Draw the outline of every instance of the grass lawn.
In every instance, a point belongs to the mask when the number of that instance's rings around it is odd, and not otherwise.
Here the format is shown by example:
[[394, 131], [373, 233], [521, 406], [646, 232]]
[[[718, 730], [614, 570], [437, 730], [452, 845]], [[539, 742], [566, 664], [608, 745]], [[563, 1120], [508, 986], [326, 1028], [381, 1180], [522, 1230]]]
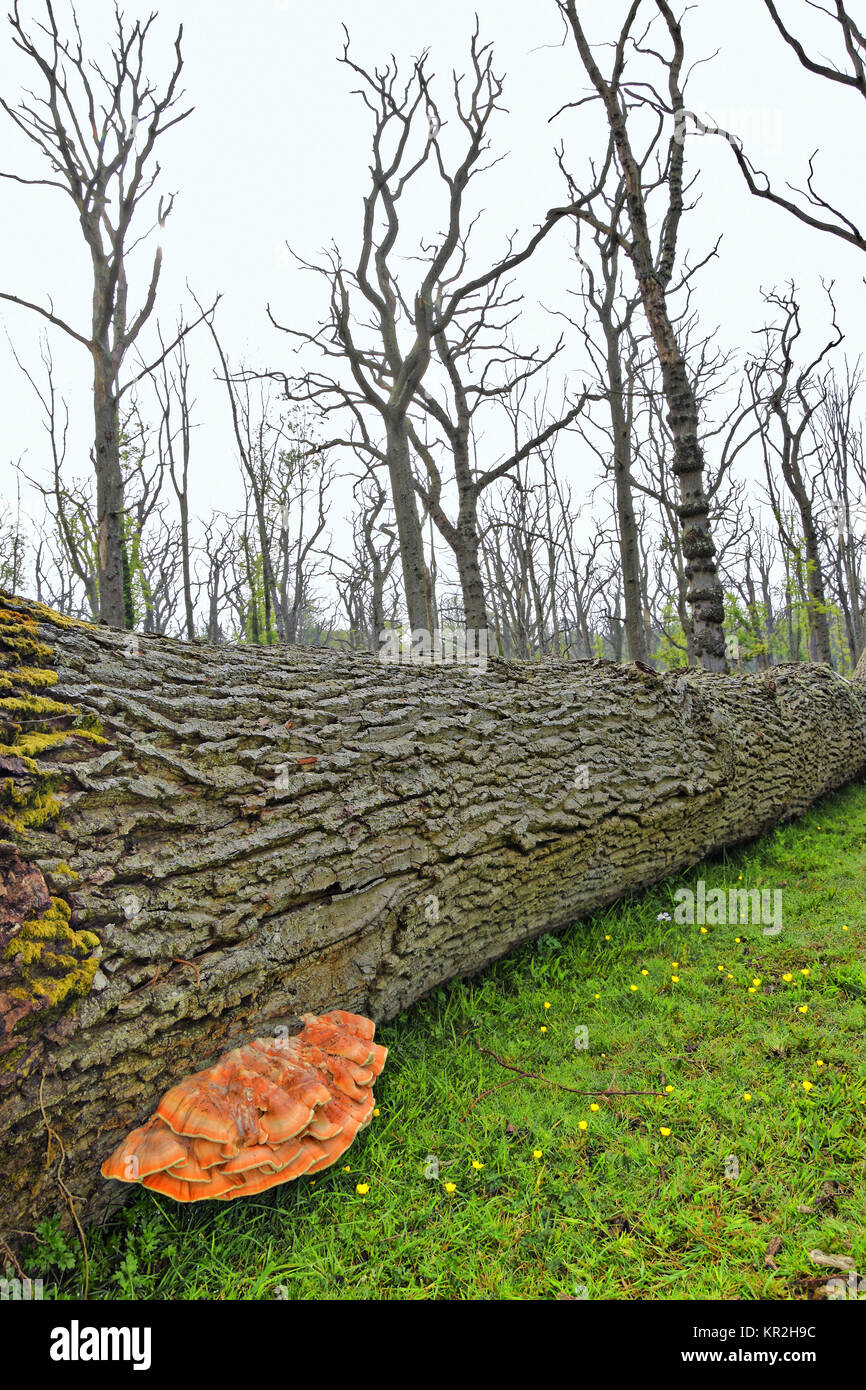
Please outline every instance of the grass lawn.
[[[388, 1299], [801, 1299], [819, 1296], [835, 1272], [812, 1263], [810, 1250], [851, 1257], [866, 1279], [866, 1186], [863, 1168], [866, 1107], [866, 785], [857, 785], [823, 801], [792, 825], [520, 950], [474, 978], [439, 990], [378, 1032], [392, 1052], [376, 1088], [378, 1115], [336, 1168], [228, 1207], [211, 1201], [187, 1208], [147, 1192], [99, 1230], [89, 1230], [89, 1297], [163, 1299], [383, 1298]], [[762, 925], [677, 925], [673, 892], [701, 879], [711, 888], [783, 888], [783, 932], [765, 936]], [[81, 1297], [84, 1261], [78, 1244], [47, 1223], [26, 1272], [45, 1279], [45, 1297]]]

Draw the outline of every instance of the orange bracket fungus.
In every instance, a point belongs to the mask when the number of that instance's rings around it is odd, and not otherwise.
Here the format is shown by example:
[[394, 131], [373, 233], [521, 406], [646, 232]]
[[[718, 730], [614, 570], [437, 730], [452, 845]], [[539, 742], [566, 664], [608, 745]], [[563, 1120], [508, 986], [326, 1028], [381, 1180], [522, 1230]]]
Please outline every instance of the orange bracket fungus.
[[338, 1010], [320, 1016], [303, 1014], [305, 1026], [299, 1036], [258, 1040], [229, 1052], [212, 1067], [186, 1077], [162, 1097], [152, 1118], [134, 1130], [101, 1166], [103, 1177], [137, 1183], [184, 1203], [211, 1198], [225, 1200], [255, 1194], [305, 1174], [313, 1174], [335, 1163], [373, 1116], [372, 1083], [384, 1067], [388, 1049], [373, 1042], [375, 1023], [362, 1016]]

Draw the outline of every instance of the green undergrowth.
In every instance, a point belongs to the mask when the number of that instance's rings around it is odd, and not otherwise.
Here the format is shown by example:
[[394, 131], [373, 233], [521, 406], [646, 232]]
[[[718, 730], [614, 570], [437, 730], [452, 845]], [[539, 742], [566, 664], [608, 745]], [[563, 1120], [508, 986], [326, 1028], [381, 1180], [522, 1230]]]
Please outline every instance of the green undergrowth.
[[[544, 936], [468, 981], [442, 988], [378, 1032], [391, 1054], [376, 1089], [379, 1114], [335, 1169], [228, 1207], [209, 1202], [187, 1208], [147, 1193], [88, 1236], [91, 1297], [177, 1299], [801, 1299], [824, 1296], [834, 1270], [813, 1263], [812, 1251], [849, 1259], [866, 1280], [866, 1190], [863, 1168], [866, 1103], [866, 785], [826, 798], [799, 821], [589, 917], [557, 937]], [[692, 926], [674, 921], [676, 891], [703, 880], [709, 888], [783, 890], [783, 930], [768, 936], [762, 924]], [[46, 1297], [80, 1297], [84, 1262], [76, 1242], [46, 1222], [25, 1272], [44, 1276]]]

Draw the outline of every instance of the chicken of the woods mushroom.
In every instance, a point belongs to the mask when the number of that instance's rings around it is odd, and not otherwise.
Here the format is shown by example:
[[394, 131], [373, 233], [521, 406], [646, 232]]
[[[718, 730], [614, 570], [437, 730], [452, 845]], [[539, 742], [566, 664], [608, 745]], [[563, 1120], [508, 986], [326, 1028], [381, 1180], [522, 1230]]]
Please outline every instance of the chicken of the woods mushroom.
[[373, 1042], [375, 1024], [365, 1017], [339, 1010], [320, 1015], [303, 1014], [304, 1028], [298, 1037], [259, 1039], [228, 1053], [209, 1069], [187, 1076], [162, 1097], [153, 1116], [141, 1127], [134, 1129], [100, 1168], [104, 1177], [141, 1184], [183, 1203], [211, 1198], [229, 1200], [254, 1194], [306, 1174], [313, 1174], [336, 1162], [371, 1119], [374, 1106], [372, 1083], [384, 1067], [388, 1049]]

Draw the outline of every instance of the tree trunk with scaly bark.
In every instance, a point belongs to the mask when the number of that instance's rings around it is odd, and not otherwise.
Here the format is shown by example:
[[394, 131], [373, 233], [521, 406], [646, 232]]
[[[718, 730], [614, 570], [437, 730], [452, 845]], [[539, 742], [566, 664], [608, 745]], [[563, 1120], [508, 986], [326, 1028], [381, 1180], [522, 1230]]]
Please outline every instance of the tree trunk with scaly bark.
[[[667, 298], [676, 258], [678, 230], [684, 209], [685, 106], [681, 83], [685, 55], [681, 27], [666, 0], [656, 0], [672, 43], [672, 53], [667, 62], [669, 102], [674, 124], [665, 172], [670, 193], [657, 256], [650, 228], [643, 185], [644, 169], [632, 146], [627, 107], [621, 94], [626, 42], [641, 4], [633, 0], [616, 45], [613, 76], [605, 80], [583, 29], [575, 0], [557, 0], [572, 32], [584, 69], [603, 105], [624, 187], [626, 212], [632, 240], [623, 239], [617, 228], [612, 229], [631, 260], [659, 364], [674, 450], [672, 470], [678, 480], [681, 532], [693, 650], [704, 669], [726, 673], [723, 589], [717, 573], [716, 550], [710, 522], [710, 505], [704, 485], [705, 462], [700, 434], [700, 412], [694, 388], [677, 336]], [[580, 203], [558, 213], [580, 212]]]
[[121, 1197], [99, 1174], [100, 1163], [171, 1085], [247, 1039], [336, 1006], [387, 1020], [441, 982], [478, 970], [516, 945], [696, 862], [711, 850], [756, 836], [862, 772], [866, 764], [866, 691], [820, 666], [783, 666], [762, 677], [727, 677], [696, 671], [665, 676], [607, 662], [459, 666], [387, 665], [372, 657], [317, 650], [216, 646], [140, 636], [64, 619], [41, 606], [0, 592], [0, 871], [0, 1237], [13, 1246], [47, 1214], [73, 1206], [83, 1225]]

